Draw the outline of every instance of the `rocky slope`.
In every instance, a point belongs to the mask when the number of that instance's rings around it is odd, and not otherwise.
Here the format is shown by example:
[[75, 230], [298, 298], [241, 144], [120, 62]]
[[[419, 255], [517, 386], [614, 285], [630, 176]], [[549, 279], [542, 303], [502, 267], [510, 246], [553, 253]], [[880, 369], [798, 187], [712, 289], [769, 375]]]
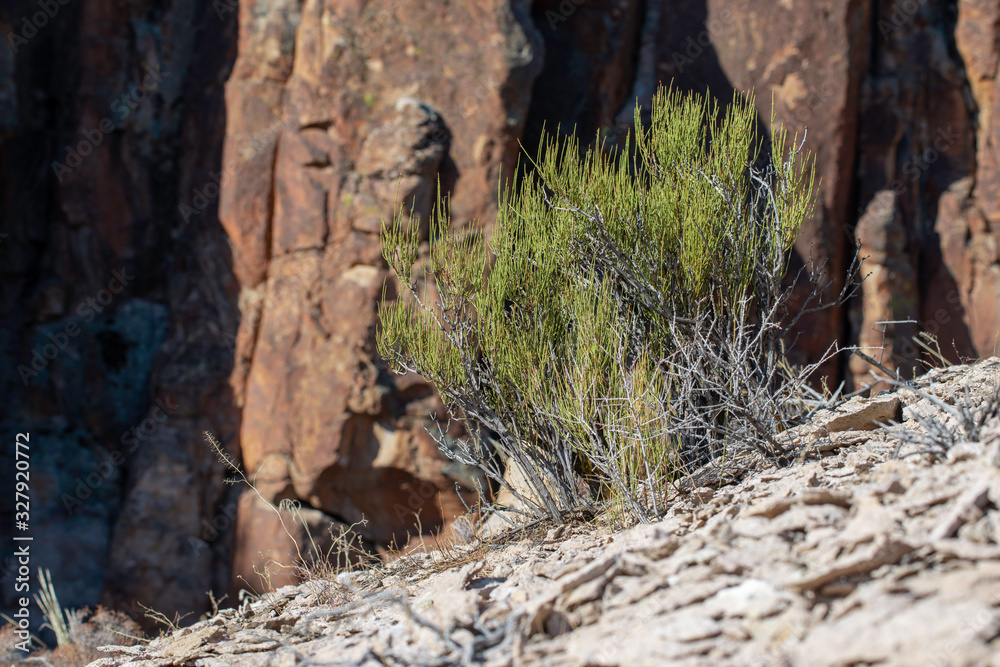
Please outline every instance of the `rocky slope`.
[[[957, 442], [938, 463], [911, 444], [900, 446], [874, 423], [894, 416], [918, 433], [917, 415], [941, 415], [930, 400], [907, 388], [872, 399], [854, 400], [831, 411], [822, 411], [793, 435], [803, 454], [799, 464], [751, 475], [735, 486], [701, 487], [677, 496], [662, 521], [621, 531], [587, 525], [526, 528], [496, 540], [408, 558], [374, 571], [361, 571], [287, 587], [142, 646], [103, 648], [112, 655], [92, 665], [118, 666], [339, 664], [612, 666], [617, 665], [1000, 665], [1000, 417], [988, 423], [978, 442]], [[969, 367], [953, 367], [925, 375], [916, 386], [950, 404], [981, 405], [1000, 390], [1000, 358]]]
[[[806, 323], [798, 352], [808, 358], [831, 341], [887, 344], [886, 364], [907, 367], [917, 354], [909, 338], [920, 329], [939, 335], [948, 354], [989, 355], [996, 352], [1000, 300], [995, 95], [1000, 12], [989, 0], [760, 0], [556, 0], [425, 3], [408, 0], [206, 0], [63, 3], [11, 0], [0, 7], [0, 26], [8, 44], [0, 52], [0, 398], [2, 433], [32, 432], [37, 442], [33, 506], [40, 564], [50, 567], [67, 606], [153, 604], [168, 614], [207, 610], [206, 589], [222, 593], [266, 558], [290, 548], [270, 513], [219, 484], [224, 472], [200, 436], [208, 428], [257, 475], [268, 498], [295, 498], [308, 505], [316, 526], [355, 523], [373, 553], [417, 530], [445, 527], [461, 507], [470, 473], [443, 460], [423, 429], [438, 400], [419, 378], [389, 376], [374, 355], [372, 339], [385, 271], [377, 244], [378, 223], [399, 198], [426, 217], [434, 185], [440, 177], [459, 223], [490, 220], [499, 176], [510, 174], [520, 140], [530, 151], [544, 122], [617, 142], [630, 127], [633, 99], [646, 103], [659, 81], [718, 95], [755, 89], [764, 130], [773, 93], [776, 120], [807, 132], [823, 183], [818, 218], [799, 241], [795, 267], [812, 255], [838, 277], [847, 263], [850, 238], [861, 238], [868, 282], [850, 308], [830, 310]], [[858, 360], [827, 372], [854, 381], [868, 370]], [[13, 524], [5, 504], [0, 532]], [[13, 576], [9, 558], [0, 578]]]

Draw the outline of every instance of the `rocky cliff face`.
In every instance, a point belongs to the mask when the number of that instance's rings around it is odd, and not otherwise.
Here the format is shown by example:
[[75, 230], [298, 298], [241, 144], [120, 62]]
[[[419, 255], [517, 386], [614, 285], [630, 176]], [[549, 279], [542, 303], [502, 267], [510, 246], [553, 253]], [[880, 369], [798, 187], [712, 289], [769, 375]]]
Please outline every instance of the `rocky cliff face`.
[[[236, 23], [230, 14], [216, 12], [211, 2], [32, 2], [6, 2], [0, 12], [4, 43], [0, 51], [0, 162], [3, 176], [0, 251], [0, 386], [5, 488], [13, 489], [14, 433], [30, 433], [32, 567], [50, 567], [62, 604], [75, 608], [104, 599], [140, 612], [134, 601], [182, 612], [204, 608], [206, 590], [227, 587], [232, 543], [211, 526], [228, 504], [220, 465], [203, 444], [201, 430], [212, 429], [234, 444], [240, 416], [229, 387], [233, 356], [225, 335], [239, 326], [238, 283], [233, 274], [231, 249], [211, 206], [185, 220], [177, 205], [197, 199], [219, 166], [228, 114], [222, 90], [235, 56]], [[3, 503], [4, 581], [15, 575], [17, 563], [11, 562], [14, 503]], [[3, 584], [4, 608], [13, 606], [14, 586]]]
[[[796, 266], [813, 257], [838, 277], [848, 265], [851, 239], [861, 238], [868, 280], [850, 308], [825, 311], [805, 324], [797, 346], [802, 359], [818, 353], [830, 340], [887, 346], [886, 364], [906, 368], [918, 355], [909, 338], [918, 331], [936, 333], [946, 354], [995, 355], [1000, 327], [996, 142], [1000, 134], [994, 114], [1000, 11], [986, 1], [682, 0], [500, 0], [438, 4], [393, 0], [320, 0], [49, 3], [13, 0], [0, 9], [0, 162], [4, 179], [0, 249], [2, 433], [31, 432], [34, 445], [32, 522], [38, 565], [50, 567], [65, 605], [141, 601], [169, 614], [207, 608], [206, 590], [224, 591], [238, 574], [255, 583], [253, 568], [283, 550], [277, 516], [220, 484], [224, 472], [200, 434], [208, 428], [242, 461], [268, 499], [295, 499], [310, 507], [313, 528], [350, 525], [373, 552], [422, 529], [442, 528], [473, 499], [469, 472], [446, 462], [425, 430], [427, 413], [442, 407], [421, 378], [390, 375], [376, 358], [373, 342], [385, 274], [377, 231], [398, 200], [426, 220], [439, 178], [459, 224], [491, 220], [499, 178], [511, 175], [520, 140], [531, 151], [544, 124], [615, 142], [630, 128], [633, 100], [646, 104], [659, 81], [726, 97], [754, 88], [763, 130], [768, 127], [773, 92], [775, 120], [807, 133], [806, 146], [816, 153], [823, 188], [816, 218], [797, 246]], [[868, 370], [855, 360], [828, 372], [857, 382]]]
[[[452, 192], [451, 209], [460, 220], [487, 219], [494, 213], [498, 178], [513, 166], [530, 99], [530, 86], [541, 64], [540, 45], [525, 2], [484, 7], [413, 4], [405, 10], [396, 3], [289, 3], [278, 11], [245, 4], [240, 11], [240, 52], [226, 89], [227, 107], [237, 110], [227, 127], [220, 218], [232, 241], [243, 306], [233, 385], [243, 412], [240, 445], [248, 471], [262, 471], [267, 499], [293, 497], [352, 525], [376, 548], [401, 541], [419, 525], [432, 532], [465, 510], [453, 472], [426, 431], [428, 412], [444, 410], [430, 387], [417, 377], [394, 377], [376, 362], [374, 348], [377, 308], [387, 276], [377, 236], [383, 217], [391, 217], [396, 199], [422, 221], [429, 216], [438, 179]], [[266, 511], [241, 515], [241, 575], [253, 575], [253, 547], [279, 518]], [[262, 148], [245, 151], [256, 139]]]

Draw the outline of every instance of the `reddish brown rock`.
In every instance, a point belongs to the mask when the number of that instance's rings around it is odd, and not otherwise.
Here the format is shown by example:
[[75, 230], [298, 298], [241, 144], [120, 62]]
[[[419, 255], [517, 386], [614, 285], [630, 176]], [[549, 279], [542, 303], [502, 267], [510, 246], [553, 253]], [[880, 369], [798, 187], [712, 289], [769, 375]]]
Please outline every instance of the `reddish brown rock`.
[[631, 121], [630, 113], [619, 119], [622, 107], [632, 102], [637, 57], [645, 14], [643, 4], [634, 0], [590, 0], [583, 2], [556, 0], [540, 0], [532, 3], [532, 16], [544, 43], [544, 65], [534, 86], [529, 117], [525, 132], [528, 152], [533, 156], [541, 129], [566, 133], [574, 131], [586, 141], [599, 136], [614, 141], [622, 138]]
[[[949, 356], [996, 353], [1000, 325], [1000, 182], [997, 77], [1000, 10], [988, 0], [898, 2], [634, 0], [432, 3], [403, 0], [302, 0], [171, 3], [137, 0], [125, 8], [105, 2], [65, 4], [28, 42], [0, 50], [0, 162], [5, 178], [0, 235], [0, 421], [8, 432], [31, 431], [37, 438], [39, 560], [50, 562], [61, 600], [66, 606], [148, 603], [170, 616], [207, 609], [206, 589], [226, 590], [234, 558], [245, 573], [276, 533], [248, 509], [233, 553], [236, 506], [220, 483], [224, 471], [200, 435], [209, 429], [245, 461], [268, 498], [296, 497], [328, 521], [367, 519], [369, 546], [376, 550], [421, 525], [434, 530], [463, 510], [453, 484], [470, 476], [442, 458], [425, 430], [427, 413], [443, 407], [420, 378], [390, 376], [375, 357], [373, 339], [386, 272], [376, 234], [399, 201], [426, 222], [439, 177], [459, 224], [492, 221], [499, 178], [512, 174], [520, 140], [534, 147], [542, 123], [576, 125], [585, 138], [619, 138], [628, 126], [633, 98], [646, 105], [658, 82], [727, 97], [753, 87], [765, 130], [773, 90], [777, 122], [808, 134], [823, 184], [816, 219], [800, 241], [794, 267], [811, 254], [839, 278], [856, 232], [872, 255], [861, 271], [878, 270], [856, 299], [850, 328], [838, 309], [808, 321], [798, 345], [804, 360], [833, 340], [871, 344], [871, 324], [887, 318], [917, 318], [916, 328], [892, 330], [887, 365], [903, 368], [920, 355], [907, 338], [917, 331], [934, 333]], [[31, 362], [122, 269], [135, 278], [36, 372]], [[17, 34], [40, 7], [34, 0], [11, 0], [0, 11], [2, 34]], [[150, 423], [133, 451], [122, 437]], [[89, 477], [114, 455], [123, 457], [105, 476]], [[143, 100], [122, 108], [116, 103], [141, 87]], [[165, 423], [157, 420], [157, 400], [170, 406]], [[865, 372], [855, 361], [848, 378]]]
[[[388, 276], [377, 237], [382, 224], [400, 205], [426, 222], [439, 181], [452, 192], [452, 211], [459, 225], [493, 214], [499, 176], [512, 169], [541, 50], [523, 3], [442, 7], [417, 3], [378, 2], [366, 4], [313, 1], [298, 5], [241, 8], [240, 53], [227, 89], [227, 103], [237, 109], [229, 122], [225, 154], [228, 180], [219, 213], [234, 244], [234, 265], [244, 290], [245, 317], [254, 333], [242, 337], [240, 355], [250, 361], [233, 375], [236, 395], [244, 397], [240, 443], [246, 468], [251, 474], [266, 466], [269, 480], [264, 491], [270, 500], [284, 493], [352, 525], [376, 546], [405, 542], [409, 534], [442, 529], [465, 509], [434, 441], [424, 431], [430, 410], [444, 411], [427, 386], [403, 394], [373, 352], [377, 309]], [[241, 519], [236, 561], [250, 568], [273, 531], [252, 529], [253, 521]]]
[[[14, 0], [0, 9], [5, 43], [0, 61], [0, 159], [5, 183], [0, 200], [0, 396], [5, 407], [0, 418], [5, 433], [30, 432], [32, 441], [32, 511], [36, 564], [50, 569], [61, 604], [75, 609], [107, 602], [142, 618], [141, 602], [172, 617], [209, 609], [208, 590], [224, 591], [228, 575], [230, 526], [205, 535], [203, 522], [215, 519], [225, 492], [221, 467], [200, 436], [207, 429], [232, 443], [239, 425], [227, 382], [233, 367], [225, 337], [238, 323], [229, 244], [214, 212], [214, 195], [204, 193], [219, 165], [226, 113], [220, 82], [229, 75], [235, 44], [235, 22], [202, 0], [180, 6], [149, 0], [126, 3], [54, 3], [54, 16], [32, 1]], [[61, 344], [37, 374], [19, 375], [18, 365], [31, 369], [33, 352], [47, 344], [51, 332]], [[12, 50], [9, 35], [23, 33], [27, 39]], [[5, 613], [13, 600], [4, 594]]]
[[[735, 91], [754, 91], [762, 130], [770, 120], [773, 100], [774, 121], [801, 138], [806, 136], [805, 147], [815, 155], [818, 177], [822, 179], [816, 214], [798, 240], [791, 271], [811, 261], [824, 268], [832, 283], [827, 298], [839, 292], [847, 265], [848, 230], [854, 221], [845, 203], [851, 201], [860, 85], [868, 59], [870, 1], [813, 0], [802, 4], [777, 0], [749, 3], [726, 0], [712, 0], [707, 3], [686, 1], [663, 8], [658, 46], [658, 77], [661, 82], [676, 81], [681, 87], [702, 92], [706, 87], [724, 103]], [[813, 359], [825, 350], [843, 326], [843, 309], [833, 308], [813, 315], [803, 322], [795, 353], [800, 360]], [[822, 371], [836, 380], [840, 370], [831, 363]]]
[[1000, 6], [980, 0], [963, 0], [959, 5], [959, 14], [955, 32], [957, 48], [963, 59], [969, 83], [978, 109], [975, 184], [971, 194], [975, 201], [966, 203], [964, 214], [966, 234], [962, 257], [944, 261], [954, 271], [962, 271], [964, 278], [961, 295], [972, 344], [979, 356], [996, 355], [1000, 349], [1000, 257], [997, 252], [1000, 239], [1000, 165], [997, 160], [996, 149], [1000, 144], [1000, 114], [996, 107], [1000, 82], [997, 76], [998, 46], [1000, 42]]
[[290, 505], [279, 509], [266, 503], [253, 490], [246, 490], [238, 501], [238, 521], [235, 538], [239, 544], [259, 544], [259, 550], [253, 554], [247, 550], [237, 551], [232, 567], [232, 584], [229, 594], [238, 600], [240, 589], [251, 587], [257, 590], [275, 589], [299, 582], [304, 572], [310, 569], [318, 574], [338, 567], [345, 568], [356, 565], [363, 556], [364, 545], [360, 537], [348, 526], [315, 509]]
[[[241, 108], [227, 140], [227, 154], [280, 117], [281, 133], [259, 173], [248, 168], [223, 200], [223, 217], [238, 249], [236, 266], [247, 294], [265, 293], [260, 311], [248, 295], [248, 318], [260, 332], [246, 339], [243, 356], [252, 360], [246, 381], [235, 375], [236, 396], [246, 395], [242, 443], [250, 468], [276, 454], [298, 496], [344, 519], [385, 509], [338, 480], [348, 458], [382, 458], [381, 427], [396, 431], [397, 390], [373, 361], [374, 304], [385, 276], [374, 235], [399, 200], [426, 219], [437, 176], [454, 191], [453, 208], [460, 223], [480, 215], [489, 222], [496, 177], [515, 157], [514, 144], [530, 100], [519, 84], [530, 82], [541, 62], [539, 41], [526, 26], [524, 6], [497, 4], [498, 12], [460, 36], [455, 30], [475, 13], [440, 15], [432, 8], [408, 8], [407, 23], [428, 30], [404, 30], [395, 4], [325, 6], [316, 2], [250, 19], [228, 100]], [[854, 327], [861, 345], [882, 344], [874, 323], [891, 319], [918, 319], [918, 326], [899, 325], [888, 332], [887, 366], [906, 366], [918, 356], [910, 337], [919, 330], [931, 331], [963, 352], [988, 345], [989, 323], [996, 248], [988, 211], [972, 214], [977, 193], [966, 191], [975, 147], [961, 91], [961, 71], [936, 28], [945, 9], [937, 2], [922, 3], [915, 16], [899, 16], [896, 6], [872, 8], [869, 1], [747, 4], [716, 0], [706, 3], [621, 2], [582, 6], [544, 2], [533, 7], [534, 21], [549, 53], [531, 100], [528, 146], [544, 120], [575, 123], [584, 136], [620, 123], [633, 94], [650, 94], [658, 80], [727, 97], [735, 90], [755, 90], [764, 129], [774, 103], [774, 121], [807, 137], [822, 183], [816, 216], [797, 244], [793, 270], [811, 260], [823, 266], [838, 290], [857, 234], [869, 255], [861, 273], [875, 272], [859, 293]], [[989, 8], [964, 5], [956, 33], [959, 50], [983, 70], [973, 88], [977, 100], [993, 88], [988, 44], [995, 32], [976, 28]], [[797, 344], [800, 360], [813, 358], [848, 329], [841, 307], [807, 318]], [[254, 106], [253, 86], [283, 87], [280, 112]], [[941, 56], [927, 61], [910, 58], [924, 43]], [[988, 160], [981, 161], [977, 189], [989, 184]], [[865, 374], [864, 364], [853, 361], [851, 381]], [[437, 473], [417, 478], [439, 488]], [[281, 47], [262, 58], [269, 38]], [[835, 380], [841, 372], [832, 364], [823, 371]], [[505, 44], [470, 52], [470, 44]], [[384, 483], [399, 489], [409, 483], [401, 478]], [[370, 466], [371, 480], [389, 480]], [[922, 97], [919, 84], [935, 92]]]
[[[906, 254], [911, 257], [917, 278], [916, 332], [925, 331], [938, 336], [942, 352], [951, 357], [974, 354], [966, 312], [968, 286], [962, 268], [967, 224], [964, 211], [970, 206], [970, 176], [976, 171], [975, 126], [962, 62], [955, 55], [955, 26], [952, 11], [942, 2], [927, 2], [905, 7], [900, 3], [879, 5], [874, 19], [872, 64], [862, 87], [861, 123], [862, 129], [858, 154], [859, 212], [877, 193], [887, 190], [895, 193], [898, 221], [907, 240]], [[913, 341], [900, 340], [891, 363], [897, 366], [922, 356]], [[929, 55], [923, 58], [912, 57], [918, 51]]]
[[[901, 222], [894, 191], [886, 190], [876, 195], [857, 224], [856, 235], [859, 241], [861, 257], [860, 272], [863, 280], [856, 316], [861, 318], [854, 323], [857, 344], [864, 353], [880, 362], [884, 367], [893, 370], [899, 369], [905, 377], [912, 377], [914, 355], [905, 353], [913, 348], [912, 340], [917, 331], [918, 301], [917, 278], [913, 259], [907, 251], [906, 231]], [[861, 357], [852, 355], [849, 365], [856, 387], [873, 384], [873, 394], [890, 387], [874, 382], [870, 370], [884, 376], [884, 370], [873, 367]]]

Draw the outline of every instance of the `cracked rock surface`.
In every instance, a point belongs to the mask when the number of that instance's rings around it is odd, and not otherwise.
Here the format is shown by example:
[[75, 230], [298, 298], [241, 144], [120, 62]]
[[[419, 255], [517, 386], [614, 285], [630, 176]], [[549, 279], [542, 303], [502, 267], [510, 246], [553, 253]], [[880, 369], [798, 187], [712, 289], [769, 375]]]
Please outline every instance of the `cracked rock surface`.
[[[738, 484], [678, 495], [661, 521], [624, 530], [592, 525], [535, 526], [490, 542], [407, 558], [378, 571], [340, 574], [337, 579], [285, 587], [239, 610], [231, 609], [141, 647], [105, 647], [110, 656], [91, 665], [146, 667], [176, 665], [538, 665], [570, 667], [625, 665], [1000, 665], [1000, 418], [987, 423], [979, 442], [957, 444], [942, 463], [906, 451], [893, 458], [897, 442], [884, 431], [844, 426], [844, 410], [818, 416], [804, 439], [802, 461], [747, 477]], [[1000, 377], [1000, 359], [926, 375], [918, 385], [941, 396], [977, 398], [995, 390]], [[913, 391], [895, 392], [904, 419], [920, 399]], [[821, 421], [839, 419], [836, 431]], [[860, 420], [871, 418], [862, 405]]]

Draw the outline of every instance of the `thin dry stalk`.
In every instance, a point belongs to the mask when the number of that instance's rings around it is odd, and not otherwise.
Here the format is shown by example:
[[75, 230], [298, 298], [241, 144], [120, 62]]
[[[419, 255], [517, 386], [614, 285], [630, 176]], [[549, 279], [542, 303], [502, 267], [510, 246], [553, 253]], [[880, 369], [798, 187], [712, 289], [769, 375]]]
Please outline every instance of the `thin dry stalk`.
[[[376, 564], [377, 558], [367, 553], [359, 543], [360, 537], [352, 531], [358, 526], [367, 524], [365, 518], [348, 527], [341, 527], [336, 535], [331, 527], [331, 545], [325, 549], [318, 544], [307, 522], [302, 515], [300, 501], [285, 498], [276, 506], [261, 494], [254, 482], [245, 474], [240, 466], [224, 449], [221, 444], [208, 430], [203, 435], [221, 462], [237, 475], [278, 518], [282, 529], [294, 545], [296, 551], [294, 560], [290, 565], [271, 559], [261, 572], [255, 565], [254, 570], [266, 592], [273, 591], [271, 580], [274, 573], [270, 566], [293, 571], [300, 580], [307, 581], [320, 579], [331, 580], [340, 572], [349, 571], [360, 563]], [[286, 516], [290, 516], [292, 522], [299, 525], [309, 545], [304, 555], [299, 543], [300, 538], [293, 534], [286, 522]]]
[[58, 647], [68, 646], [73, 643], [68, 627], [66, 614], [60, 604], [52, 582], [49, 570], [39, 568], [38, 575], [40, 586], [39, 593], [33, 597], [42, 611], [47, 623], [42, 627], [49, 627], [56, 635]]
[[980, 442], [985, 425], [1000, 414], [1000, 385], [985, 397], [973, 396], [968, 386], [964, 386], [960, 399], [951, 404], [935, 393], [933, 383], [925, 390], [913, 382], [900, 381], [891, 377], [882, 377], [871, 371], [873, 378], [879, 382], [884, 382], [898, 389], [904, 389], [913, 393], [930, 404], [936, 411], [928, 413], [922, 410], [912, 410], [912, 416], [920, 428], [914, 429], [895, 422], [880, 425], [885, 431], [898, 440], [893, 457], [898, 458], [903, 447], [907, 445], [914, 445], [917, 449], [905, 455], [928, 455], [937, 461], [945, 460], [950, 449], [960, 442]]

